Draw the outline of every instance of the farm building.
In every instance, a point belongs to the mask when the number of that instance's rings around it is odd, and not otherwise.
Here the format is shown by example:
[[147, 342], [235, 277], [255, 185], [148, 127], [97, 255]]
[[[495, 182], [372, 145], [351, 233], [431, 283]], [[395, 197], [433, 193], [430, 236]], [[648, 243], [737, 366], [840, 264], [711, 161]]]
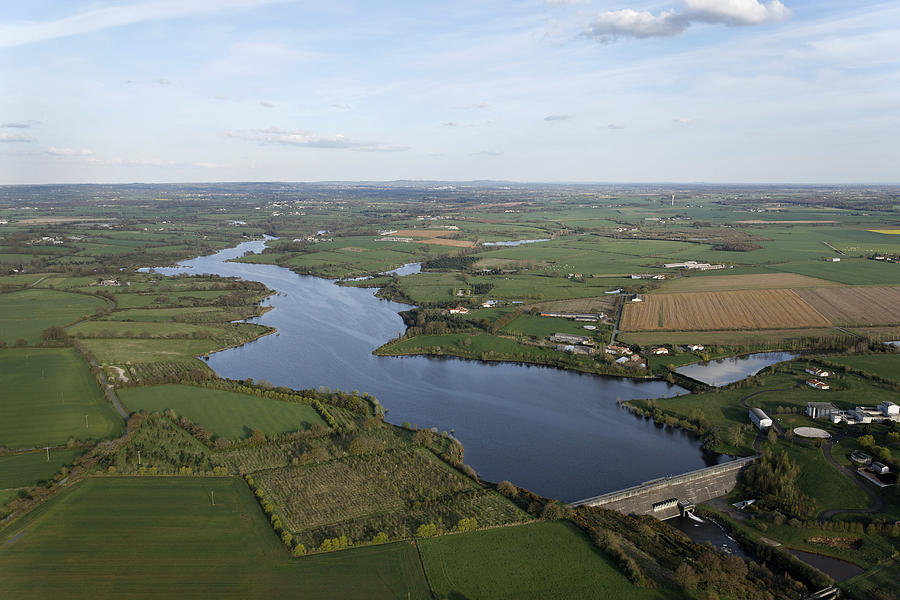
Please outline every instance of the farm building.
[[692, 351], [700, 351], [704, 350], [704, 346], [700, 344], [691, 344], [687, 346], [688, 349]]
[[643, 298], [642, 297], [638, 295], [635, 295], [630, 298], [631, 303], [632, 302], [643, 302]]
[[830, 257], [825, 259], [828, 262], [839, 262], [842, 260], [838, 257]]
[[655, 348], [652, 352], [653, 355], [667, 355], [670, 353], [669, 352], [668, 348], [662, 347], [658, 347], [660, 348]]
[[718, 264], [701, 263], [693, 260], [677, 263], [671, 263], [663, 264], [664, 268], [679, 268], [686, 269], [707, 270], [724, 269], [726, 265]]
[[873, 462], [870, 467], [875, 473], [880, 474], [886, 474], [890, 472], [890, 470], [888, 466], [880, 462]]
[[463, 307], [455, 307], [457, 308], [453, 308], [449, 309], [449, 313], [452, 314], [469, 314], [469, 310], [467, 308]]
[[831, 374], [828, 371], [814, 367], [810, 367], [805, 369], [806, 372], [816, 377], [827, 377]]
[[494, 307], [498, 305], [498, 301], [496, 300], [486, 300], [480, 305], [484, 308], [490, 308]]
[[758, 408], [751, 408], [749, 411], [750, 420], [761, 430], [765, 429], [772, 426], [773, 422], [771, 418], [767, 416], [765, 412]]
[[605, 315], [602, 313], [597, 314], [585, 313], [547, 312], [541, 312], [540, 317], [550, 317], [572, 319], [577, 321], [590, 322], [596, 322]]
[[555, 348], [559, 351], [566, 352], [571, 354], [588, 355], [592, 353], [592, 349], [586, 346], [581, 345], [563, 344], [558, 344]]
[[625, 356], [629, 356], [634, 353], [629, 348], [621, 346], [613, 345], [609, 345], [606, 349], [606, 353], [611, 354], [619, 354]]
[[815, 389], [822, 390], [829, 390], [830, 386], [819, 380], [815, 379], [809, 379], [805, 381], [807, 385]]
[[550, 341], [559, 343], [570, 344], [593, 345], [593, 340], [589, 337], [576, 335], [563, 333], [556, 333], [549, 337]]
[[806, 415], [813, 419], [830, 419], [834, 413], [840, 412], [833, 404], [826, 402], [808, 402], [806, 409]]

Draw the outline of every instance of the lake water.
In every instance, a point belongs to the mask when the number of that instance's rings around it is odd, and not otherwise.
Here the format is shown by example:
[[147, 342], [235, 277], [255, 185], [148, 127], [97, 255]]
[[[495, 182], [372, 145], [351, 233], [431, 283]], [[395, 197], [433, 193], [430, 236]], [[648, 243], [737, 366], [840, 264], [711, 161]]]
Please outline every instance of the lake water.
[[296, 388], [327, 387], [373, 394], [382, 403], [392, 424], [407, 422], [452, 432], [465, 446], [465, 461], [491, 482], [506, 479], [542, 495], [572, 501], [717, 463], [718, 457], [703, 453], [698, 440], [683, 431], [659, 427], [616, 406], [616, 399], [672, 396], [687, 390], [664, 382], [593, 376], [544, 367], [425, 357], [376, 357], [370, 352], [405, 330], [398, 312], [409, 306], [375, 298], [375, 290], [338, 286], [328, 280], [296, 274], [287, 269], [270, 265], [225, 262], [248, 251], [261, 252], [265, 242], [257, 241], [183, 263], [180, 267], [155, 269], [162, 273], [208, 273], [259, 281], [278, 292], [263, 303], [275, 308], [253, 321], [274, 327], [280, 331], [244, 346], [213, 354], [208, 363], [221, 377], [262, 379]]
[[720, 551], [746, 557], [737, 541], [728, 535], [724, 527], [713, 521], [690, 514], [686, 516], [669, 519], [665, 522], [678, 529], [687, 535], [693, 541], [700, 544], [707, 542]]
[[729, 357], [707, 362], [692, 364], [677, 368], [676, 372], [711, 386], [719, 387], [730, 384], [756, 374], [764, 368], [773, 364], [794, 359], [799, 354], [784, 352], [765, 352], [736, 357]]
[[541, 242], [550, 241], [550, 238], [543, 238], [539, 239], [527, 239], [511, 241], [485, 242], [482, 243], [483, 246], [494, 247], [514, 247], [526, 244]]
[[843, 581], [864, 572], [864, 569], [856, 565], [846, 561], [813, 553], [788, 548], [787, 551], [801, 560], [830, 576], [836, 581]]

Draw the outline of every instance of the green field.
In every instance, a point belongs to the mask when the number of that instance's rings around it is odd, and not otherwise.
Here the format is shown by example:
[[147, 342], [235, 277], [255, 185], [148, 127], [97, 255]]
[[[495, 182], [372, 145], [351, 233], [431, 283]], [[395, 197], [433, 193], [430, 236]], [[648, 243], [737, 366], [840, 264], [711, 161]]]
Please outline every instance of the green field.
[[[591, 323], [579, 322], [563, 318], [534, 316], [530, 314], [522, 314], [517, 317], [500, 331], [506, 334], [523, 335], [543, 338], [558, 333], [565, 333], [591, 337], [599, 333], [603, 326], [599, 323]], [[598, 327], [598, 331], [590, 331], [584, 328], [585, 325]]]
[[900, 353], [884, 353], [886, 354], [840, 356], [828, 357], [828, 361], [837, 363], [861, 370], [867, 373], [887, 379], [900, 380]]
[[292, 559], [276, 537], [245, 483], [235, 478], [92, 478], [61, 494], [0, 533], [0, 573], [4, 597], [20, 599], [59, 597], [78, 599], [165, 598], [276, 598], [301, 593], [303, 598], [430, 598], [415, 546], [405, 543], [358, 549], [326, 555]]
[[198, 356], [221, 348], [224, 344], [212, 339], [167, 339], [87, 338], [82, 342], [93, 354], [99, 363], [114, 364], [169, 361], [191, 360]]
[[42, 451], [0, 457], [0, 489], [16, 488], [30, 486], [42, 480], [48, 480], [64, 466], [70, 465], [75, 458], [81, 454], [82, 450], [78, 449], [52, 449], [50, 453], [50, 458], [48, 462], [46, 453]]
[[481, 599], [522, 598], [565, 599], [602, 597], [612, 599], [679, 598], [679, 594], [671, 590], [652, 590], [634, 587], [611, 561], [595, 548], [589, 539], [572, 525], [564, 522], [541, 522], [525, 525], [426, 539], [419, 542], [427, 576], [438, 598]]
[[119, 435], [123, 430], [122, 420], [107, 402], [84, 360], [72, 349], [0, 349], [0, 384], [4, 390], [4, 398], [0, 405], [0, 444], [10, 448], [26, 448], [35, 446], [65, 444], [70, 437], [78, 439], [98, 439]]
[[0, 339], [11, 345], [18, 339], [25, 339], [30, 345], [40, 341], [42, 331], [49, 326], [63, 326], [90, 315], [98, 309], [106, 306], [106, 300], [81, 294], [68, 293], [50, 290], [27, 289], [15, 292], [0, 294]]
[[241, 394], [234, 392], [183, 385], [161, 385], [120, 389], [119, 394], [122, 402], [132, 411], [161, 412], [171, 408], [177, 414], [209, 429], [218, 435], [231, 439], [248, 437], [255, 428], [267, 435], [307, 429], [314, 424], [326, 425], [312, 406]]

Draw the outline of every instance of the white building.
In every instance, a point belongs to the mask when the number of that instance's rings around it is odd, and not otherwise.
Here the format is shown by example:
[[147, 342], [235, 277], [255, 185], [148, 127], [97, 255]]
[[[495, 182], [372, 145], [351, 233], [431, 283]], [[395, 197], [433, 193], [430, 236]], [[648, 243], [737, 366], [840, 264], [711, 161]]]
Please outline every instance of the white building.
[[772, 419], [765, 414], [760, 408], [752, 408], [748, 411], [750, 419], [761, 431], [773, 425]]

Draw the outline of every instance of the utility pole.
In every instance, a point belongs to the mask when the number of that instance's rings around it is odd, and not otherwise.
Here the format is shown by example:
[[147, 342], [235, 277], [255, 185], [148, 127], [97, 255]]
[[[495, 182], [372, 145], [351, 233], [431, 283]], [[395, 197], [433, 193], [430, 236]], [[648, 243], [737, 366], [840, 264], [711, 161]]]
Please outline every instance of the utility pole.
[[49, 446], [47, 446], [46, 449], [47, 462], [49, 462], [50, 459]]
[[211, 503], [214, 507], [215, 506], [214, 497], [214, 491], [211, 490], [210, 495], [211, 493]]
[[90, 427], [89, 426], [88, 416], [86, 413], [85, 418], [85, 425], [86, 429]]
[[141, 457], [140, 450], [137, 451], [138, 459], [138, 465], [141, 465]]

